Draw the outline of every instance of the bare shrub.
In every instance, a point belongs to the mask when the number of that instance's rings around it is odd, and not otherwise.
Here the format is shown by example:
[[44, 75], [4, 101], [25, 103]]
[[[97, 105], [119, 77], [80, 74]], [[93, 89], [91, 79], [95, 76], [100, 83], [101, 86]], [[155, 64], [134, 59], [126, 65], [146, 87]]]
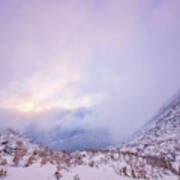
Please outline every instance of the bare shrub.
[[14, 164], [17, 166], [19, 163], [20, 159], [21, 159], [26, 155], [27, 151], [28, 150], [24, 147], [23, 142], [19, 141], [16, 143], [16, 148], [15, 155], [13, 159]]
[[30, 167], [28, 166], [32, 165], [35, 160], [35, 159], [34, 155], [33, 155], [29, 157], [26, 164], [25, 163], [25, 167]]
[[123, 167], [122, 170], [122, 172], [124, 176], [128, 176], [127, 172], [127, 168], [125, 167]]
[[49, 149], [47, 145], [43, 150], [43, 151], [40, 152], [40, 156], [43, 157], [44, 156], [48, 156], [49, 154]]
[[76, 152], [74, 156], [75, 162], [75, 163], [79, 165], [83, 164], [83, 162], [81, 154], [78, 152]]
[[7, 165], [8, 163], [6, 159], [2, 159], [0, 163], [0, 165]]
[[133, 170], [132, 168], [131, 173], [133, 178], [137, 178], [135, 174], [134, 168]]
[[74, 180], [80, 180], [80, 178], [78, 174], [74, 176], [73, 179]]
[[54, 175], [56, 179], [56, 180], [60, 180], [62, 176], [63, 175], [59, 172], [57, 170], [54, 174]]
[[46, 156], [42, 157], [41, 161], [41, 165], [45, 165], [49, 160], [50, 159]]
[[38, 150], [34, 150], [32, 154], [35, 156], [36, 156], [40, 153], [39, 152]]
[[0, 179], [2, 177], [6, 177], [7, 175], [7, 171], [3, 169], [1, 169], [0, 172]]
[[90, 161], [88, 165], [91, 167], [94, 167], [95, 163], [95, 161], [91, 161], [91, 163]]

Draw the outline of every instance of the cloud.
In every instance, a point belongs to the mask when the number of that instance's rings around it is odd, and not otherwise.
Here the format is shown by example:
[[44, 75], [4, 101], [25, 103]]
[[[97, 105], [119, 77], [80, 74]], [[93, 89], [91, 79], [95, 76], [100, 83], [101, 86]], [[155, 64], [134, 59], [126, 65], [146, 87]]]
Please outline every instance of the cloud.
[[166, 32], [164, 33], [170, 32], [177, 28], [177, 26], [179, 26], [178, 20], [179, 12], [179, 8], [180, 2], [178, 0], [174, 0], [170, 2], [171, 1], [165, 0], [161, 1], [160, 0], [160, 4], [159, 2], [156, 8], [155, 7], [152, 13], [151, 20], [150, 22], [153, 23], [154, 27], [162, 33]]
[[[138, 0], [134, 1], [124, 0], [119, 1], [115, 0], [92, 0], [62, 1], [56, 0], [52, 2], [39, 0], [26, 2], [16, 0], [12, 1], [0, 1], [0, 37], [1, 41], [0, 48], [0, 96], [1, 120], [5, 126], [18, 127], [20, 129], [26, 129], [30, 124], [35, 123], [39, 128], [44, 129], [57, 125], [57, 122], [64, 122], [75, 127], [75, 123], [83, 128], [98, 129], [105, 129], [117, 140], [126, 137], [131, 134], [137, 129], [146, 121], [153, 116], [161, 105], [178, 90], [180, 86], [178, 79], [180, 76], [179, 68], [180, 64], [179, 46], [180, 38], [179, 34], [180, 24], [177, 18], [179, 15], [179, 0], [170, 1], [166, 0], [160, 1], [153, 0], [147, 1]], [[94, 112], [87, 116], [81, 121], [70, 113], [80, 108], [85, 108], [90, 109]], [[66, 112], [70, 115], [59, 116], [59, 112]]]

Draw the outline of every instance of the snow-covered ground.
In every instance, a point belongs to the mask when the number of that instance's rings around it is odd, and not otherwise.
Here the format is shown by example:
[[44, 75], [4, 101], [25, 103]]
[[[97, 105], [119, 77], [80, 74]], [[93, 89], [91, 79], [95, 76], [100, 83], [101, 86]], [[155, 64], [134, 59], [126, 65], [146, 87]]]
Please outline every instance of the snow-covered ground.
[[[80, 166], [78, 167], [73, 169], [69, 171], [64, 171], [62, 172], [63, 178], [62, 176], [61, 180], [75, 180], [75, 176], [78, 179], [79, 176], [80, 180], [102, 180], [100, 179], [107, 180], [133, 180], [133, 178], [123, 177], [125, 176], [120, 176], [115, 173], [114, 173], [113, 169], [106, 166], [99, 168], [91, 168], [87, 166]], [[50, 164], [46, 165], [42, 167], [38, 164], [35, 164], [27, 168], [19, 167], [14, 167], [8, 168], [8, 174], [6, 178], [3, 179], [10, 180], [55, 180], [54, 173], [56, 169], [55, 167]], [[176, 176], [170, 175], [172, 176], [164, 176], [163, 179], [158, 179], [161, 180], [178, 180], [180, 179]]]
[[55, 176], [54, 178], [53, 175], [55, 171], [56, 168], [55, 167], [51, 165], [47, 165], [43, 167], [39, 166], [41, 165], [37, 163], [27, 168], [21, 167], [11, 167], [7, 168], [8, 173], [6, 178], [3, 179], [10, 180], [55, 180]]
[[[107, 180], [111, 180], [109, 179], [116, 180], [132, 180], [132, 178], [128, 178], [120, 176], [114, 173], [114, 171], [110, 168], [106, 167], [98, 168], [91, 168], [87, 166], [80, 166], [76, 168], [75, 168], [70, 171], [69, 172], [65, 171], [61, 174], [63, 174], [62, 180], [73, 180], [78, 177], [81, 179], [79, 180], [101, 180], [99, 179]], [[55, 167], [51, 165], [47, 165], [42, 167], [39, 166], [39, 164], [34, 164], [28, 168], [24, 168], [20, 167], [16, 168], [14, 167], [8, 168], [8, 176], [4, 179], [9, 180], [55, 180], [54, 173], [56, 169]]]

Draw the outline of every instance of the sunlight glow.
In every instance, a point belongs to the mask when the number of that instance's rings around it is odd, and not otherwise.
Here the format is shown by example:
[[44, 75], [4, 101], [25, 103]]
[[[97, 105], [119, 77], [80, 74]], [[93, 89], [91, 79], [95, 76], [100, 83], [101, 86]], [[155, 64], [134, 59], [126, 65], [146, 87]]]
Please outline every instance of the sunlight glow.
[[35, 103], [37, 102], [30, 100], [32, 101], [24, 101], [23, 103], [23, 101], [15, 105], [15, 110], [21, 112], [38, 112], [45, 111], [51, 108], [50, 107], [50, 106], [39, 103]]
[[63, 109], [70, 110], [77, 109], [82, 107], [86, 107], [86, 108], [94, 106], [96, 104], [98, 104], [98, 102], [102, 102], [104, 100], [104, 96], [100, 95], [88, 95], [80, 97], [76, 98], [74, 97], [57, 99], [56, 101], [46, 101], [41, 99], [30, 97], [22, 98], [18, 98], [10, 99], [0, 105], [1, 108], [9, 110], [14, 110], [21, 113], [38, 113], [48, 111], [54, 109]]

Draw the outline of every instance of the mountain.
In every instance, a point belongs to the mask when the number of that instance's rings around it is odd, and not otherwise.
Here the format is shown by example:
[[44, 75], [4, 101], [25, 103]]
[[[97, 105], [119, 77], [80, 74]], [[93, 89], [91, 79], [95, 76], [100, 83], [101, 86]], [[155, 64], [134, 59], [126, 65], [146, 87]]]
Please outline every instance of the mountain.
[[0, 151], [4, 152], [8, 154], [14, 154], [17, 143], [18, 142], [23, 142], [24, 146], [29, 150], [38, 148], [40, 147], [39, 145], [35, 143], [30, 139], [24, 135], [20, 134], [17, 132], [11, 129], [6, 129], [8, 130], [3, 130], [0, 134]]
[[40, 128], [35, 126], [35, 124], [32, 124], [26, 127], [24, 131], [25, 134], [35, 142], [49, 147], [52, 149], [63, 149], [71, 151], [74, 151], [87, 148], [87, 147], [92, 148], [104, 148], [114, 144], [112, 137], [108, 130], [104, 128], [92, 128], [89, 123], [85, 123], [87, 122], [87, 116], [89, 119], [92, 114], [93, 114], [95, 110], [94, 109], [84, 108], [80, 108], [75, 110], [69, 111], [62, 110], [61, 112], [54, 112], [58, 118], [56, 125], [51, 127], [45, 128]]
[[28, 128], [26, 132], [27, 136], [31, 138], [36, 142], [43, 145], [47, 145], [52, 149], [63, 149], [71, 151], [81, 150], [89, 147], [98, 149], [99, 148], [104, 148], [109, 146], [113, 142], [110, 135], [107, 131], [102, 129], [95, 130], [79, 127], [81, 128], [64, 128], [60, 126], [56, 127], [46, 131], [42, 130], [37, 130]]
[[135, 148], [136, 151], [142, 153], [147, 154], [151, 154], [152, 153], [156, 155], [160, 155], [167, 159], [167, 157], [171, 160], [180, 163], [180, 95], [173, 98], [173, 99], [170, 103], [163, 107], [157, 115], [151, 120], [147, 123], [145, 125], [143, 129], [137, 133], [136, 134], [133, 139], [126, 146], [126, 147], [131, 148]]
[[[7, 180], [20, 180], [30, 178], [36, 180], [88, 180], [97, 179], [110, 180], [108, 179], [117, 180], [130, 180], [134, 179], [157, 180], [179, 180], [180, 176], [180, 96], [175, 96], [167, 105], [163, 107], [155, 117], [145, 124], [144, 128], [137, 132], [129, 142], [124, 145], [118, 147], [102, 149], [87, 149], [71, 152], [63, 150], [52, 150], [47, 147], [41, 146], [34, 143], [28, 138], [15, 132], [11, 129], [0, 133], [0, 178], [2, 177]], [[75, 136], [84, 132], [78, 130], [74, 132]], [[67, 138], [69, 136], [69, 132], [65, 133]], [[70, 141], [71, 144], [74, 141]]]
[[144, 156], [153, 156], [158, 157], [169, 163], [169, 167], [170, 171], [177, 175], [180, 175], [180, 95], [178, 94], [177, 96], [173, 97], [169, 103], [162, 108], [154, 118], [145, 124], [144, 128], [136, 133], [131, 141], [126, 144], [123, 148], [124, 150], [128, 150], [136, 152]]

